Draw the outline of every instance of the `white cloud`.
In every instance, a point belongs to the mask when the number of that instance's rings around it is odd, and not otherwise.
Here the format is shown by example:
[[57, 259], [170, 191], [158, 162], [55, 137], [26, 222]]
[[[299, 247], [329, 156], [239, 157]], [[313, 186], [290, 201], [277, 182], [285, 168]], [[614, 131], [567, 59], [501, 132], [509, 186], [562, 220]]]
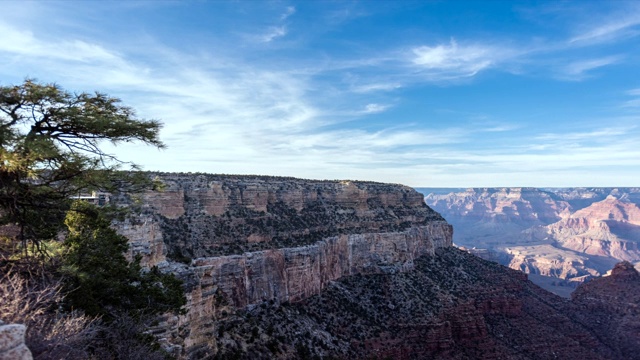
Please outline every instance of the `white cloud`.
[[119, 55], [106, 49], [100, 45], [88, 43], [80, 40], [66, 40], [60, 41], [37, 39], [32, 32], [24, 30], [20, 30], [0, 22], [0, 52], [11, 54], [15, 56], [36, 57], [40, 58], [66, 60], [82, 62], [93, 62], [98, 61], [109, 62], [118, 60]]
[[402, 87], [402, 85], [396, 82], [392, 82], [390, 83], [371, 83], [369, 84], [352, 86], [351, 91], [358, 93], [366, 93], [380, 91], [390, 91], [398, 89]]
[[573, 80], [582, 80], [587, 76], [589, 71], [606, 66], [617, 63], [621, 60], [621, 56], [609, 56], [607, 57], [576, 61], [571, 63], [565, 67], [562, 76], [568, 79]]
[[624, 102], [623, 107], [640, 107], [640, 88], [636, 88], [638, 89], [632, 89], [626, 92], [626, 94], [632, 97], [634, 98]]
[[438, 74], [444, 78], [451, 77], [468, 77], [473, 76], [480, 71], [488, 68], [494, 65], [501, 59], [497, 58], [499, 51], [491, 47], [483, 45], [477, 45], [459, 46], [453, 39], [449, 44], [442, 44], [434, 46], [421, 46], [413, 49], [413, 63], [423, 69], [425, 69], [433, 74]]
[[290, 6], [286, 8], [284, 13], [280, 16], [280, 20], [283, 21], [290, 17], [291, 15], [295, 14], [296, 10], [296, 8], [292, 6]]
[[261, 41], [264, 42], [270, 42], [277, 38], [285, 36], [287, 34], [287, 30], [285, 26], [274, 26], [269, 28], [267, 32], [261, 36]]
[[640, 107], [640, 98], [636, 98], [636, 99], [629, 100], [624, 103], [624, 107]]
[[606, 17], [604, 21], [594, 26], [591, 18], [589, 22], [589, 28], [580, 34], [573, 37], [568, 42], [577, 45], [587, 44], [591, 44], [615, 40], [625, 37], [631, 37], [638, 36], [640, 33], [637, 28], [640, 23], [640, 11], [634, 8], [629, 10], [626, 14], [616, 14]]
[[286, 36], [288, 32], [287, 27], [283, 23], [291, 16], [296, 13], [296, 9], [292, 6], [288, 6], [285, 10], [280, 16], [278, 22], [282, 25], [277, 25], [269, 27], [264, 34], [260, 35], [257, 37], [259, 41], [267, 43], [272, 41], [278, 38]]
[[514, 130], [519, 128], [519, 126], [511, 124], [507, 125], [498, 125], [484, 128], [480, 129], [480, 131], [489, 132], [505, 132]]
[[381, 113], [388, 109], [391, 106], [380, 104], [372, 103], [366, 105], [364, 110], [362, 112], [365, 114]]
[[[120, 42], [110, 44], [69, 35], [61, 36], [24, 30], [27, 25], [15, 27], [0, 23], [0, 58], [12, 58], [11, 64], [3, 65], [0, 74], [24, 74], [23, 69], [33, 69], [71, 90], [101, 90], [120, 97], [143, 117], [161, 119], [166, 126], [161, 135], [170, 147], [159, 155], [154, 149], [140, 146], [113, 148], [122, 158], [143, 164], [149, 170], [255, 173], [320, 178], [354, 178], [407, 183], [413, 185], [431, 185], [426, 179], [436, 179], [442, 184], [478, 183], [482, 178], [488, 186], [496, 186], [496, 178], [510, 186], [535, 179], [559, 179], [574, 186], [578, 174], [591, 167], [619, 166], [636, 168], [640, 152], [638, 130], [633, 127], [606, 128], [565, 134], [557, 132], [540, 135], [515, 132], [502, 135], [514, 145], [506, 145], [497, 140], [487, 145], [489, 132], [499, 133], [514, 130], [514, 126], [486, 122], [471, 129], [429, 127], [437, 118], [409, 128], [405, 119], [398, 119], [397, 128], [380, 129], [371, 124], [359, 129], [354, 120], [385, 111], [401, 102], [384, 93], [419, 82], [470, 77], [488, 69], [505, 69], [520, 61], [539, 68], [546, 62], [539, 56], [567, 50], [541, 44], [534, 52], [523, 47], [463, 42], [414, 47], [409, 55], [412, 66], [407, 72], [405, 51], [398, 61], [397, 52], [385, 49], [371, 57], [349, 58], [337, 61], [330, 52], [326, 58], [307, 62], [303, 70], [291, 63], [272, 65], [267, 60], [245, 63], [242, 56], [226, 57], [223, 49], [213, 55], [215, 64], [204, 54], [190, 55], [152, 45], [139, 48], [145, 53], [145, 60], [123, 50]], [[592, 70], [621, 61], [621, 56], [574, 61], [563, 69], [565, 74], [583, 78]], [[288, 34], [286, 26], [273, 26], [263, 36], [250, 37], [250, 42], [275, 40]], [[357, 74], [357, 82], [316, 82], [317, 78], [339, 75], [346, 70]], [[339, 99], [334, 103], [327, 101], [320, 106], [316, 94], [323, 94], [322, 99]], [[291, 8], [279, 20], [284, 21], [296, 11]], [[632, 89], [627, 95], [640, 97], [640, 89]], [[414, 80], [416, 67], [424, 76]], [[628, 105], [640, 106], [634, 98]], [[613, 174], [609, 183], [618, 185]], [[577, 169], [569, 175], [567, 168]]]
[[537, 135], [535, 139], [548, 141], [549, 140], [566, 142], [583, 141], [605, 141], [615, 140], [615, 138], [628, 134], [635, 130], [637, 126], [616, 127], [596, 129], [591, 131], [581, 132], [553, 133], [548, 133]]

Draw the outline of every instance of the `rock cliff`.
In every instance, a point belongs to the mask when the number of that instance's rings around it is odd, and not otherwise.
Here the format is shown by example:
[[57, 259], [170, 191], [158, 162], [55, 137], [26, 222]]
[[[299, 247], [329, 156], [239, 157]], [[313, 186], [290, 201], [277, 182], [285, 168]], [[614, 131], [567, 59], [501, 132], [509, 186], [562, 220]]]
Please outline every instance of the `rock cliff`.
[[580, 285], [572, 295], [572, 301], [580, 307], [578, 314], [584, 323], [591, 324], [603, 339], [611, 344], [617, 358], [636, 359], [640, 357], [640, 275], [631, 263], [625, 261], [616, 265], [609, 276], [595, 279], [587, 283]]
[[428, 205], [441, 213], [456, 229], [454, 242], [478, 255], [532, 275], [531, 280], [551, 291], [567, 297], [577, 284], [594, 277], [601, 276], [617, 262], [621, 260], [640, 262], [640, 226], [638, 222], [640, 218], [640, 188], [569, 188], [547, 189], [519, 188], [496, 188], [492, 189], [472, 189], [445, 194], [438, 192], [428, 193], [425, 198]]
[[[509, 241], [509, 234], [521, 231], [537, 225], [546, 225], [557, 221], [569, 215], [571, 207], [569, 203], [551, 192], [534, 188], [472, 188], [461, 192], [446, 194], [438, 194], [430, 193], [426, 195], [425, 200], [427, 204], [444, 215], [447, 220], [456, 225], [456, 243], [466, 246], [476, 246], [484, 243], [488, 244]], [[496, 238], [501, 232], [506, 236], [500, 238]]]
[[[190, 174], [153, 174], [166, 184], [165, 192], [149, 192], [136, 199], [115, 198], [137, 208], [140, 213], [117, 225], [131, 240], [131, 255], [142, 255], [144, 263], [176, 273], [186, 281], [188, 314], [162, 317], [150, 331], [178, 358], [203, 359], [294, 359], [317, 358], [358, 359], [382, 358], [503, 359], [627, 359], [637, 355], [640, 341], [631, 335], [620, 342], [606, 331], [636, 331], [638, 322], [636, 290], [587, 288], [586, 296], [577, 295], [573, 302], [554, 296], [531, 283], [524, 274], [487, 261], [452, 247], [452, 228], [442, 217], [425, 205], [420, 194], [404, 186], [365, 182], [319, 181], [267, 177]], [[556, 216], [540, 216], [523, 204], [522, 190], [507, 193], [498, 206], [515, 218], [523, 214], [526, 222], [540, 228], [544, 222], [569, 217], [564, 209]], [[629, 263], [613, 270], [611, 279], [637, 279]], [[550, 208], [568, 209], [569, 200], [558, 196], [556, 206], [543, 201]], [[571, 267], [564, 262], [562, 268], [569, 273]], [[526, 241], [538, 241], [531, 234]], [[604, 328], [599, 325], [614, 318]], [[613, 312], [626, 315], [619, 319]], [[598, 316], [589, 316], [592, 308]]]
[[[593, 320], [581, 315], [580, 307], [543, 290], [526, 280], [526, 275], [453, 248], [440, 248], [433, 254], [416, 259], [414, 270], [408, 272], [360, 275], [345, 277], [332, 283], [317, 295], [293, 304], [278, 305], [266, 302], [244, 312], [228, 314], [218, 319], [218, 331], [212, 334], [219, 346], [216, 358], [261, 359], [281, 358], [286, 359], [321, 358], [351, 359], [631, 359], [635, 354], [613, 350], [609, 342], [601, 341], [602, 333]], [[199, 356], [213, 355], [202, 352]]]
[[270, 301], [276, 303], [300, 301], [319, 293], [337, 279], [348, 275], [403, 272], [412, 269], [416, 258], [434, 253], [436, 249], [452, 246], [452, 228], [443, 218], [424, 203], [422, 195], [409, 187], [368, 182], [304, 180], [289, 178], [195, 174], [149, 174], [164, 182], [166, 189], [161, 192], [149, 192], [137, 199], [118, 199], [129, 204], [136, 204], [139, 214], [117, 225], [119, 231], [130, 239], [131, 256], [141, 255], [144, 265], [157, 266], [180, 275], [187, 282], [188, 313], [184, 316], [164, 318], [153, 332], [178, 355], [198, 357], [201, 352], [217, 353], [219, 345], [211, 334], [218, 330], [216, 322], [222, 315]]
[[549, 225], [545, 229], [549, 237], [554, 239], [564, 248], [591, 255], [596, 255], [609, 257], [619, 260], [640, 261], [640, 249], [638, 245], [640, 238], [640, 207], [633, 203], [610, 195], [605, 199], [573, 213], [570, 217]]

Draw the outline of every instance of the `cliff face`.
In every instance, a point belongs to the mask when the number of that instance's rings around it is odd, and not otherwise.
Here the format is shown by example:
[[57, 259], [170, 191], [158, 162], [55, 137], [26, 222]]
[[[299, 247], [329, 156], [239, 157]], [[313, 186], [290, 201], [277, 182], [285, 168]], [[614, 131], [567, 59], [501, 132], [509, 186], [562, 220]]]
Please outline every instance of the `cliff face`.
[[638, 245], [640, 238], [640, 208], [634, 203], [610, 195], [606, 199], [594, 203], [587, 207], [576, 212], [569, 217], [546, 227], [546, 233], [565, 248], [592, 255], [606, 256], [619, 260], [640, 261], [640, 249]]
[[609, 276], [595, 279], [587, 283], [580, 285], [572, 295], [572, 300], [580, 309], [579, 314], [581, 319], [586, 323], [591, 324], [603, 339], [611, 344], [618, 358], [637, 359], [640, 355], [640, 275], [630, 262], [621, 262], [616, 265]]
[[[456, 241], [466, 245], [464, 240], [480, 238], [485, 233], [493, 235], [498, 231], [509, 230], [523, 230], [538, 225], [545, 225], [559, 220], [568, 215], [571, 207], [568, 202], [548, 191], [534, 188], [472, 188], [462, 192], [446, 194], [428, 194], [425, 198], [426, 202], [453, 223], [461, 223], [461, 233], [456, 235]], [[480, 230], [472, 232], [467, 229], [472, 224]]]
[[433, 193], [425, 197], [426, 202], [445, 217], [456, 229], [454, 240], [456, 244], [469, 248], [478, 255], [530, 274], [533, 281], [549, 290], [567, 297], [578, 284], [592, 277], [602, 275], [620, 260], [640, 262], [640, 188], [576, 188], [554, 189], [512, 188], [491, 189], [470, 189], [449, 194]]
[[332, 282], [346, 275], [361, 274], [391, 273], [413, 269], [415, 258], [434, 253], [435, 249], [452, 246], [452, 228], [441, 216], [425, 205], [422, 195], [405, 186], [365, 182], [333, 181], [317, 181], [283, 178], [240, 176], [165, 174], [150, 174], [158, 177], [166, 186], [165, 191], [145, 193], [140, 202], [141, 214], [119, 224], [119, 231], [131, 239], [131, 255], [142, 255], [144, 265], [156, 265], [180, 275], [188, 284], [188, 312], [185, 316], [165, 318], [154, 332], [177, 353], [188, 356], [204, 351], [216, 352], [218, 348], [215, 338], [209, 335], [217, 329], [216, 321], [222, 314], [257, 305], [265, 301], [281, 302], [300, 301], [318, 293]]
[[[589, 310], [601, 294], [570, 302], [546, 292], [529, 282], [526, 275], [478, 258], [452, 247], [452, 227], [422, 202], [422, 195], [404, 186], [362, 182], [330, 182], [266, 177], [168, 174], [150, 174], [159, 176], [168, 188], [163, 192], [146, 193], [137, 204], [141, 214], [119, 224], [120, 231], [131, 238], [131, 255], [140, 254], [147, 265], [157, 265], [184, 278], [187, 288], [188, 314], [180, 316], [165, 316], [151, 331], [164, 346], [180, 358], [300, 359], [316, 357], [346, 359], [391, 358], [400, 359], [428, 358], [539, 359], [572, 358], [595, 359], [629, 359], [639, 352], [636, 337], [629, 337], [622, 343], [607, 335], [599, 325], [616, 311], [626, 314], [623, 331], [637, 330], [636, 298], [631, 297], [632, 304], [621, 301], [613, 308], [602, 305], [599, 315], [591, 318]], [[516, 217], [524, 213], [527, 222], [538, 224], [556, 219], [511, 206], [503, 199], [499, 208]], [[613, 275], [630, 274], [628, 265]], [[532, 234], [527, 241], [536, 241]], [[635, 279], [633, 274], [622, 278]]]
[[[316, 181], [285, 178], [239, 176], [158, 174], [167, 187], [164, 192], [149, 192], [144, 196], [143, 205], [147, 212], [155, 215], [161, 227], [164, 245], [169, 259], [178, 260], [243, 253], [251, 251], [309, 245], [328, 237], [345, 234], [397, 232], [436, 221], [444, 221], [440, 215], [426, 206], [420, 193], [406, 186], [364, 182], [336, 181]], [[157, 242], [150, 238], [150, 245]]]
[[240, 255], [203, 258], [196, 259], [192, 264], [203, 288], [218, 288], [228, 295], [232, 306], [241, 307], [267, 300], [273, 299], [279, 302], [302, 300], [318, 293], [332, 281], [347, 275], [386, 272], [406, 271], [413, 268], [413, 261], [419, 256], [433, 254], [435, 248], [450, 246], [451, 228], [438, 223], [424, 226], [414, 227], [402, 232], [348, 234], [330, 237], [306, 246], [250, 252]]
[[[439, 248], [434, 255], [427, 255], [416, 260], [414, 270], [408, 272], [348, 276], [332, 283], [320, 293], [300, 302], [280, 306], [266, 302], [245, 312], [219, 317], [218, 331], [213, 334], [219, 347], [218, 358], [261, 359], [281, 358], [286, 359], [320, 358], [359, 359], [386, 358], [403, 359], [629, 359], [629, 353], [615, 353], [608, 344], [600, 340], [601, 333], [593, 329], [598, 325], [579, 316], [580, 308], [528, 282], [524, 274], [486, 261], [454, 248]], [[203, 352], [200, 357], [208, 356]]]

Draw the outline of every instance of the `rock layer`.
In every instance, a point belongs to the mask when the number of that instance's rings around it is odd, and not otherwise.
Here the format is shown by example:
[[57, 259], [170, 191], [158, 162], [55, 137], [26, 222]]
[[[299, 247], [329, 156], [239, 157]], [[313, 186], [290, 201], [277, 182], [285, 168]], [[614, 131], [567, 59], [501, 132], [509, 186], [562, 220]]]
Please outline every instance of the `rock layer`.
[[573, 213], [570, 217], [549, 225], [545, 228], [547, 235], [559, 243], [562, 247], [586, 254], [610, 257], [619, 260], [640, 261], [640, 248], [638, 244], [640, 240], [640, 206], [623, 199], [619, 199], [611, 195], [605, 199]]
[[252, 251], [309, 245], [326, 238], [343, 234], [380, 233], [403, 231], [417, 225], [428, 225], [431, 221], [443, 220], [441, 216], [426, 205], [421, 194], [406, 186], [366, 182], [344, 181], [322, 181], [252, 176], [234, 176], [199, 174], [164, 174], [149, 174], [161, 180], [166, 186], [165, 191], [144, 193], [141, 203], [142, 215], [122, 227], [122, 232], [132, 240], [136, 253], [143, 255], [143, 260], [150, 265], [158, 264], [165, 260], [159, 252], [163, 252], [169, 260], [188, 262], [195, 258], [236, 254]]
[[428, 226], [414, 227], [404, 232], [353, 234], [330, 237], [314, 244], [301, 247], [267, 250], [236, 255], [195, 259], [192, 265], [202, 288], [218, 288], [228, 295], [233, 306], [241, 307], [267, 300], [275, 300], [279, 302], [302, 300], [318, 293], [331, 282], [347, 275], [373, 273], [404, 271], [412, 269], [414, 260], [421, 255], [432, 255], [435, 249], [450, 246], [451, 227], [442, 222], [437, 222]]

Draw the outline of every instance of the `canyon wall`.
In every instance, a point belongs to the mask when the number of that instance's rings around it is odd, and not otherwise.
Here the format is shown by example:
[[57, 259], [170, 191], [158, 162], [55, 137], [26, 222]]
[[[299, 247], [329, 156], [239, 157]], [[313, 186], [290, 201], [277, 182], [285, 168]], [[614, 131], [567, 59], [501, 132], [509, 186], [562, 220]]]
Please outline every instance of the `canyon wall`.
[[164, 317], [152, 331], [166, 347], [179, 356], [200, 357], [203, 353], [216, 353], [218, 345], [210, 334], [216, 330], [216, 320], [231, 312], [269, 302], [281, 303], [300, 301], [318, 293], [332, 282], [346, 275], [402, 272], [413, 268], [415, 259], [423, 255], [433, 255], [435, 249], [452, 246], [452, 228], [441, 216], [426, 205], [421, 194], [407, 186], [355, 181], [320, 181], [270, 177], [159, 173], [150, 175], [166, 185], [163, 191], [146, 193], [136, 198], [113, 197], [118, 201], [132, 207], [136, 214], [117, 225], [119, 232], [130, 239], [130, 256], [141, 255], [143, 264], [174, 272], [184, 279], [187, 289], [188, 311], [186, 315]]
[[228, 295], [233, 306], [242, 307], [271, 299], [281, 302], [302, 300], [320, 292], [328, 283], [347, 275], [373, 273], [405, 271], [413, 268], [413, 261], [420, 256], [433, 254], [436, 248], [450, 246], [451, 231], [450, 227], [442, 224], [432, 224], [425, 226], [413, 227], [404, 232], [347, 234], [327, 238], [306, 246], [250, 252], [241, 255], [201, 258], [194, 260], [192, 265], [202, 288], [218, 288]]
[[576, 285], [591, 278], [603, 275], [619, 261], [624, 260], [640, 264], [640, 188], [478, 188], [446, 193], [424, 189], [426, 203], [443, 215], [456, 229], [454, 243], [482, 257], [530, 274], [530, 279], [546, 289], [567, 297]]
[[[544, 291], [530, 282], [525, 274], [484, 260], [452, 247], [436, 249], [435, 254], [416, 258], [414, 271], [347, 276], [331, 283], [322, 292], [303, 301], [284, 305], [266, 303], [242, 313], [220, 318], [213, 334], [219, 347], [218, 357], [258, 360], [319, 358], [328, 359], [482, 359], [637, 359], [638, 342], [635, 335], [626, 335], [621, 331], [633, 331], [637, 321], [637, 298], [620, 298], [616, 304], [629, 314], [624, 325], [606, 342], [602, 341], [604, 331], [599, 324], [609, 315], [605, 308], [595, 320], [583, 307]], [[628, 339], [626, 348], [613, 349], [611, 345], [621, 343]], [[626, 283], [630, 291], [640, 283]], [[625, 295], [608, 292], [610, 296]], [[622, 325], [610, 320], [611, 325]]]

